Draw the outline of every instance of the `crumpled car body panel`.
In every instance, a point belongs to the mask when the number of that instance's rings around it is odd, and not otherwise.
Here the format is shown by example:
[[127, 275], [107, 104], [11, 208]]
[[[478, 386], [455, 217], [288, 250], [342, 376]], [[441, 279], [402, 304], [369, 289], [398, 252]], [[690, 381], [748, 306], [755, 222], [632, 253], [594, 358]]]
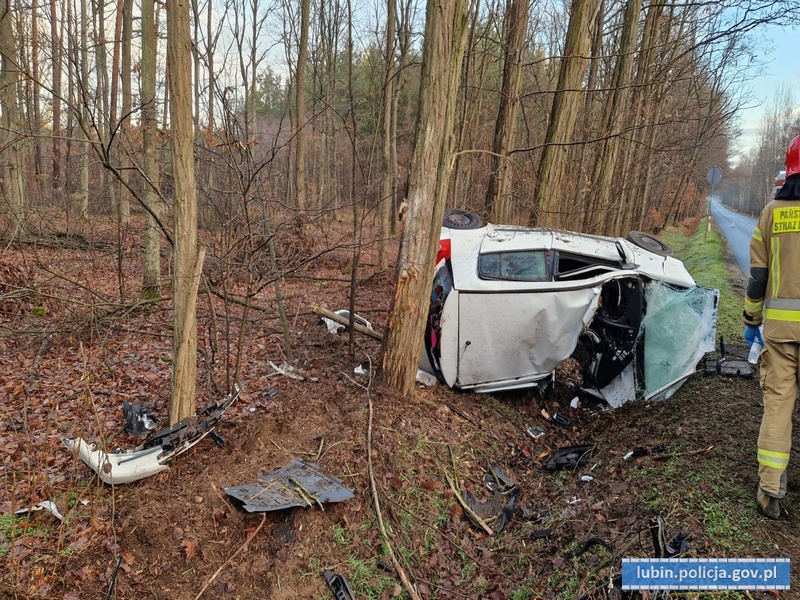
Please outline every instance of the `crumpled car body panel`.
[[79, 437], [74, 439], [62, 438], [63, 442], [69, 451], [76, 455], [97, 474], [104, 483], [114, 485], [134, 482], [169, 469], [166, 463], [188, 450], [212, 433], [228, 408], [236, 401], [240, 392], [240, 385], [234, 382], [231, 392], [222, 400], [205, 408], [196, 415], [184, 419], [173, 425], [155, 433], [141, 445], [129, 451], [108, 452], [98, 449], [96, 444], [88, 442]]
[[116, 453], [110, 453], [97, 449], [96, 445], [88, 442], [79, 437], [74, 439], [64, 439], [63, 441], [69, 451], [74, 453], [99, 476], [104, 483], [111, 485], [117, 485], [133, 482], [167, 470], [168, 466], [159, 460], [163, 452], [159, 447]]
[[547, 377], [561, 361], [569, 357], [575, 349], [579, 335], [594, 313], [599, 295], [599, 288], [587, 288], [567, 291], [557, 294], [513, 293], [479, 294], [463, 292], [459, 294], [459, 315], [470, 316], [458, 319], [459, 358], [457, 366], [456, 386], [463, 388], [496, 386], [498, 382], [514, 385]]

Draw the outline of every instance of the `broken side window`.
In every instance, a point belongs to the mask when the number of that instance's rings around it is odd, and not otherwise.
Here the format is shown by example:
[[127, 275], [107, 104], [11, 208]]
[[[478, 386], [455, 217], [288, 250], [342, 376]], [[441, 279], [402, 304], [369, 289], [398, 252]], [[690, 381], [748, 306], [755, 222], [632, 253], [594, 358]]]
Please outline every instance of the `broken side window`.
[[603, 260], [580, 255], [573, 255], [561, 252], [557, 256], [557, 262], [556, 273], [554, 278], [556, 281], [572, 279], [590, 279], [607, 272], [619, 270], [620, 266], [618, 262]]
[[504, 252], [483, 254], [479, 256], [478, 272], [480, 277], [486, 279], [497, 279], [515, 281], [540, 282], [549, 280], [547, 251], [542, 250], [536, 251]]

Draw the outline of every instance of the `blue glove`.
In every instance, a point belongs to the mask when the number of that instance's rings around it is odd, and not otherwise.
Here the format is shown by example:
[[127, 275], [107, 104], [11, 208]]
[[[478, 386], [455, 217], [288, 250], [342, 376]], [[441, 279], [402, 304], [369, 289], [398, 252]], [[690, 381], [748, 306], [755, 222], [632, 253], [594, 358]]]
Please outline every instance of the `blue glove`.
[[744, 337], [749, 347], [756, 341], [763, 347], [764, 343], [763, 337], [759, 326], [751, 325], [746, 325], [744, 329]]

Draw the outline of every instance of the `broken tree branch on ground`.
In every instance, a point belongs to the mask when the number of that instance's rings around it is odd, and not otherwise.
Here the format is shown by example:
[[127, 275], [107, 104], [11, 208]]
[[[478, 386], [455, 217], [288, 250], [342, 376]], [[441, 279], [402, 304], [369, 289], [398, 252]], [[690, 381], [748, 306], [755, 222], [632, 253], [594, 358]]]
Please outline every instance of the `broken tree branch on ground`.
[[[348, 328], [350, 327], [350, 323], [349, 319], [343, 317], [330, 310], [325, 307], [312, 303], [311, 308], [314, 313], [329, 319]], [[379, 341], [383, 341], [383, 335], [355, 322], [354, 327], [355, 332], [361, 333]]]

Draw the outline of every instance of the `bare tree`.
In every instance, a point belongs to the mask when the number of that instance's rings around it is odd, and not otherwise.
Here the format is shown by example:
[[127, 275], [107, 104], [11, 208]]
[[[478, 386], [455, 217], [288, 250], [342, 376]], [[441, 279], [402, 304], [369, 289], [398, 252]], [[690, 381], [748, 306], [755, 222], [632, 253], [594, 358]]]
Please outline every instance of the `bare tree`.
[[161, 216], [160, 190], [160, 178], [158, 165], [157, 146], [156, 88], [157, 24], [155, 20], [154, 0], [142, 0], [141, 9], [142, 45], [140, 91], [141, 103], [142, 157], [144, 181], [142, 196], [145, 209], [145, 243], [142, 278], [142, 296], [146, 298], [157, 298], [160, 294], [160, 252], [161, 234], [156, 220]]
[[388, 231], [390, 226], [389, 215], [392, 205], [392, 200], [394, 196], [395, 166], [392, 161], [393, 133], [393, 109], [395, 90], [394, 86], [396, 74], [395, 63], [395, 30], [396, 8], [395, 0], [387, 0], [386, 32], [385, 37], [385, 70], [383, 104], [383, 135], [382, 162], [383, 168], [381, 192], [378, 209], [379, 233], [378, 270], [385, 271], [388, 267]]
[[167, 58], [171, 67], [169, 85], [171, 89], [170, 124], [174, 186], [173, 204], [175, 217], [173, 295], [173, 348], [172, 397], [170, 409], [170, 424], [195, 413], [195, 395], [197, 364], [196, 302], [204, 252], [197, 253], [197, 207], [194, 160], [191, 79], [191, 44], [189, 22], [189, 0], [167, 0]]
[[405, 219], [393, 301], [383, 348], [381, 367], [383, 382], [405, 396], [412, 392], [423, 339], [425, 319], [428, 309], [426, 300], [432, 278], [441, 222], [443, 217], [453, 157], [453, 126], [457, 93], [466, 38], [468, 10], [466, 0], [428, 0], [427, 5], [418, 119], [412, 165], [410, 170], [407, 201], [408, 207]]
[[27, 190], [25, 184], [26, 169], [24, 137], [20, 125], [19, 112], [19, 80], [20, 76], [16, 46], [16, 36], [14, 30], [11, 0], [1, 0], [0, 5], [0, 58], [2, 62], [2, 70], [0, 74], [0, 107], [2, 114], [0, 121], [0, 176], [4, 198], [13, 229], [12, 238], [26, 235]]
[[505, 222], [508, 217], [508, 190], [511, 168], [508, 152], [513, 145], [516, 126], [519, 88], [521, 79], [521, 70], [524, 47], [527, 36], [528, 17], [530, 10], [530, 0], [507, 0], [504, 18], [504, 27], [503, 44], [504, 48], [503, 77], [493, 143], [492, 163], [484, 210], [487, 214], [491, 213], [495, 222]]
[[304, 223], [306, 215], [304, 213], [307, 207], [306, 192], [306, 134], [305, 129], [306, 87], [305, 82], [308, 47], [310, 9], [310, 0], [300, 0], [300, 33], [298, 43], [298, 53], [294, 79], [295, 91], [295, 150], [294, 179], [297, 208], [299, 212], [300, 224]]
[[587, 57], [592, 36], [591, 28], [595, 21], [595, 16], [599, 8], [599, 0], [572, 0], [570, 18], [557, 87], [550, 115], [543, 153], [539, 165], [536, 184], [535, 205], [530, 220], [540, 226], [553, 227], [563, 227], [566, 221], [562, 204], [563, 191], [566, 168], [566, 145], [571, 142], [581, 100], [583, 96], [582, 83], [586, 71]]

